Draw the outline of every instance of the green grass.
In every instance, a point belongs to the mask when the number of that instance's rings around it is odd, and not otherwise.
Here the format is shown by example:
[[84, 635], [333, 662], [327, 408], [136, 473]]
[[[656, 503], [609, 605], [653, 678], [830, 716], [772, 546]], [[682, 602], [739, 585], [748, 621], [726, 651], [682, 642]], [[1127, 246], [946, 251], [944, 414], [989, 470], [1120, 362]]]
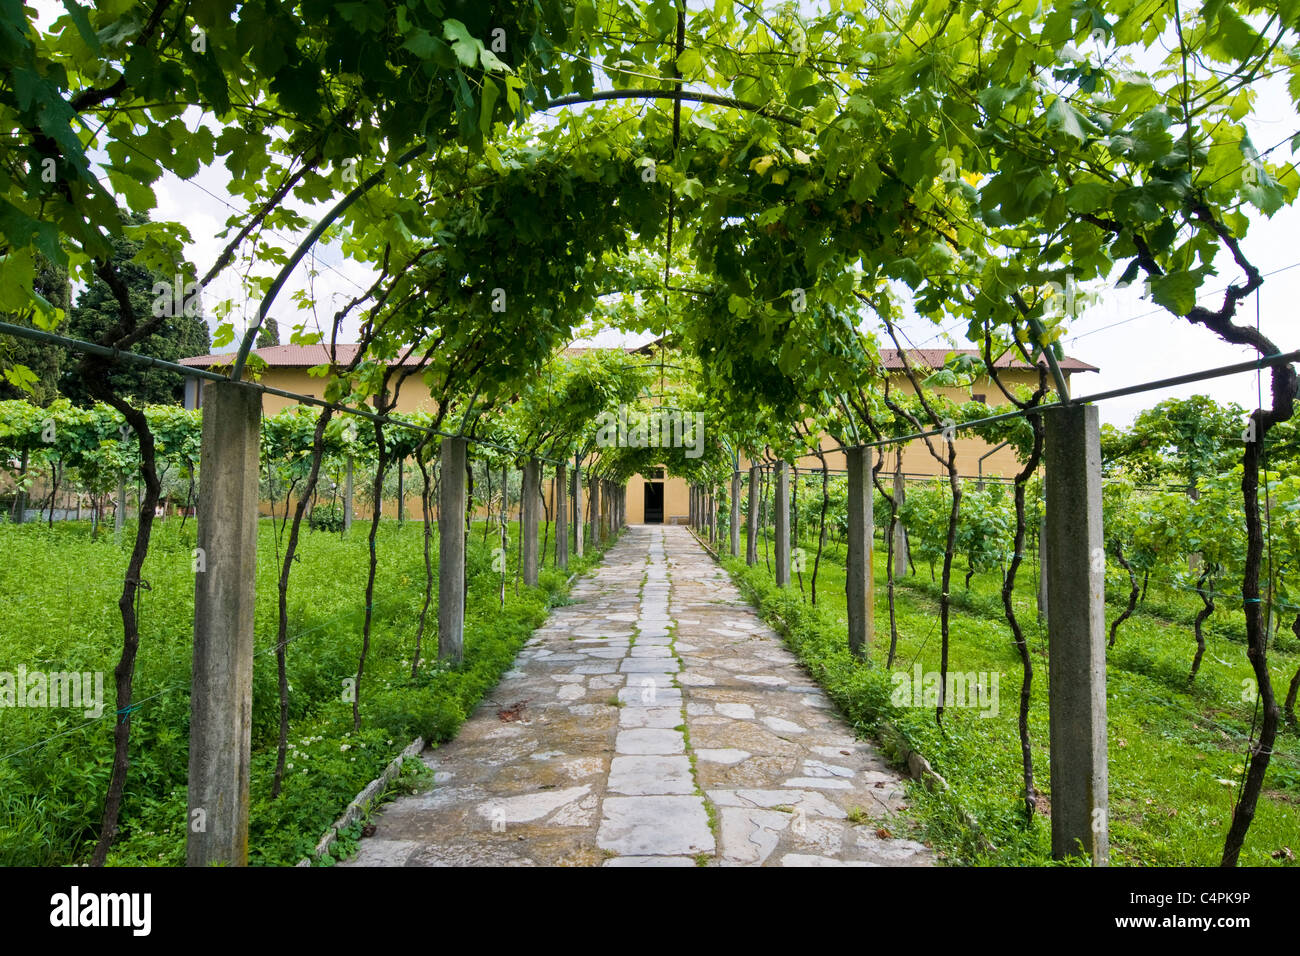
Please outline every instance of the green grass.
[[[437, 663], [436, 540], [433, 545], [435, 580], [418, 677], [410, 678], [415, 631], [424, 592], [423, 529], [419, 521], [380, 523], [371, 647], [360, 692], [362, 728], [352, 732], [351, 704], [342, 693], [343, 681], [356, 673], [364, 606], [368, 525], [356, 524], [347, 535], [304, 532], [290, 590], [288, 663], [291, 698], [290, 751], [283, 795], [270, 799], [279, 716], [275, 657], [277, 554], [270, 521], [259, 526], [254, 674], [250, 863], [290, 865], [305, 856], [349, 801], [418, 734], [435, 744], [450, 738], [565, 591], [568, 575], [544, 566], [538, 589], [514, 588], [515, 556], [510, 548], [505, 608], [499, 605], [500, 574], [491, 570], [495, 535], [484, 545], [476, 525], [467, 556], [468, 594], [464, 663], [455, 669]], [[87, 523], [54, 526], [0, 524], [0, 669], [104, 671], [107, 716], [89, 722], [78, 709], [6, 709], [0, 713], [0, 865], [58, 865], [86, 861], [97, 837], [111, 767], [114, 696], [112, 671], [120, 654], [121, 624], [116, 604], [134, 528], [129, 526], [119, 549], [108, 535], [92, 541]], [[131, 765], [113, 864], [175, 864], [184, 862], [190, 676], [192, 645], [194, 521], [156, 524], [140, 604], [141, 637], [133, 699]], [[585, 571], [600, 558], [590, 549], [584, 559], [572, 561], [569, 573]]]
[[[723, 558], [732, 575], [772, 622], [780, 622], [792, 647], [853, 723], [867, 733], [886, 720], [893, 722], [952, 785], [952, 797], [933, 796], [914, 786], [913, 806], [934, 845], [952, 862], [1011, 864], [1050, 863], [1050, 828], [1044, 815], [1025, 825], [1021, 787], [1021, 762], [1016, 724], [1022, 666], [1001, 609], [999, 574], [975, 574], [967, 592], [961, 560], [954, 566], [950, 670], [999, 674], [998, 715], [980, 718], [978, 709], [946, 709], [943, 729], [936, 726], [933, 707], [892, 707], [890, 671], [885, 667], [889, 641], [883, 548], [878, 540], [875, 557], [875, 636], [866, 666], [853, 660], [846, 649], [843, 549], [837, 546], [824, 556], [818, 577], [818, 606], [812, 608], [795, 583], [782, 594], [766, 569], [761, 542], [757, 566], [745, 567], [743, 535], [740, 559]], [[1218, 862], [1245, 756], [1254, 708], [1241, 693], [1252, 672], [1245, 653], [1242, 616], [1228, 608], [1216, 611], [1208, 627], [1206, 656], [1194, 685], [1186, 684], [1195, 647], [1190, 624], [1200, 600], [1153, 581], [1145, 605], [1120, 629], [1116, 647], [1108, 651], [1108, 715], [1112, 863], [1119, 865], [1214, 865]], [[1241, 861], [1243, 865], [1279, 865], [1273, 854], [1300, 842], [1300, 742], [1294, 729], [1283, 728]], [[939, 670], [939, 589], [924, 566], [900, 582], [896, 592], [899, 640], [894, 672]], [[1049, 796], [1046, 632], [1036, 613], [1034, 569], [1031, 564], [1021, 569], [1014, 604], [1029, 641], [1035, 673], [1030, 718], [1036, 785]], [[1283, 629], [1270, 652], [1270, 672], [1280, 697], [1300, 661], [1295, 639]], [[996, 848], [992, 855], [980, 850], [952, 801], [973, 814]], [[803, 541], [809, 559], [803, 585], [808, 591], [815, 541]], [[1107, 592], [1116, 601], [1128, 593], [1116, 578]], [[1112, 603], [1108, 621], [1121, 609]]]

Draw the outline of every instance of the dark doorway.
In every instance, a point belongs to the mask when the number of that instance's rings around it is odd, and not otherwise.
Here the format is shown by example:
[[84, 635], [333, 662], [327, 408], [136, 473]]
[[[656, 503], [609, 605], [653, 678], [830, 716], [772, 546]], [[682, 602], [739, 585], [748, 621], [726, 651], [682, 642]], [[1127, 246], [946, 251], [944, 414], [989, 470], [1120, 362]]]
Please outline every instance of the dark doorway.
[[645, 482], [644, 524], [661, 524], [663, 520], [664, 498], [664, 484], [660, 482]]

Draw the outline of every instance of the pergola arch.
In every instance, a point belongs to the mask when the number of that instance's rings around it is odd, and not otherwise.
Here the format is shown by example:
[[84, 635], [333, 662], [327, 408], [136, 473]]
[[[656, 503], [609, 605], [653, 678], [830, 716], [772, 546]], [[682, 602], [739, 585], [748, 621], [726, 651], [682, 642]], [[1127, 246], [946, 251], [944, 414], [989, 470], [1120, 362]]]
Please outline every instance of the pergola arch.
[[[238, 380], [259, 330], [290, 274], [322, 236], [359, 200], [385, 180], [385, 169], [401, 169], [428, 153], [428, 144], [419, 144], [408, 149], [365, 178], [330, 208], [287, 259], [270, 285], [259, 306], [256, 318], [245, 333], [230, 373], [231, 380]], [[677, 107], [683, 102], [694, 102], [721, 107], [733, 113], [763, 116], [795, 129], [803, 129], [801, 122], [774, 113], [772, 109], [731, 97], [686, 90], [629, 89], [600, 91], [589, 95], [556, 98], [541, 107], [541, 111], [573, 105], [606, 103], [623, 100], [672, 101]], [[718, 298], [718, 290], [682, 288], [666, 281], [658, 288], [643, 285], [625, 289], [608, 289], [599, 296], [623, 291], [652, 291], [664, 294], [688, 292], [700, 299]], [[743, 215], [738, 221], [733, 217], [726, 228], [734, 233], [744, 223], [750, 223]], [[847, 223], [831, 231], [847, 236], [857, 230]], [[750, 227], [750, 242], [763, 236]], [[727, 315], [723, 310], [714, 308], [714, 319]], [[583, 224], [575, 220], [570, 228], [581, 229]], [[917, 228], [924, 228], [925, 223], [918, 219]], [[804, 312], [804, 308], [795, 308], [792, 312]]]
[[[937, 314], [944, 309], [969, 322], [968, 337], [988, 343], [997, 335], [999, 347], [1022, 348], [1031, 364], [1040, 352], [1048, 356], [1061, 402], [1027, 407], [1018, 400], [1013, 416], [1049, 416], [1059, 430], [1049, 445], [1049, 477], [1056, 483], [1048, 499], [1066, 560], [1059, 561], [1051, 578], [1065, 582], [1085, 610], [1080, 619], [1096, 617], [1095, 596], [1083, 589], [1097, 569], [1088, 563], [1099, 530], [1089, 521], [1076, 542], [1068, 539], [1068, 507], [1092, 517], [1092, 452], [1096, 444], [1094, 412], [1068, 396], [1052, 355], [1063, 321], [1047, 320], [1048, 287], [1063, 280], [1068, 270], [1084, 281], [1102, 278], [1131, 256], [1125, 276], [1150, 278], [1157, 300], [1176, 315], [1210, 329], [1227, 343], [1254, 348], [1272, 370], [1273, 405], [1254, 414], [1260, 439], [1245, 442], [1243, 490], [1250, 536], [1243, 586], [1248, 638], [1257, 681], [1264, 690], [1265, 722], [1259, 750], [1251, 755], [1241, 811], [1235, 815], [1224, 859], [1234, 863], [1263, 781], [1277, 720], [1266, 663], [1268, 630], [1260, 621], [1259, 567], [1264, 543], [1255, 499], [1263, 436], [1273, 424], [1286, 421], [1294, 411], [1297, 375], [1261, 330], [1237, 323], [1237, 308], [1258, 290], [1263, 277], [1242, 252], [1240, 241], [1249, 223], [1238, 207], [1246, 203], [1268, 214], [1296, 197], [1296, 172], [1248, 155], [1243, 162], [1200, 162], [1198, 149], [1246, 152], [1236, 140], [1239, 121], [1202, 90], [1190, 94], [1186, 74], [1188, 58], [1199, 62], [1202, 47], [1216, 60], [1231, 63], [1222, 82], [1250, 82], [1264, 65], [1217, 46], [1216, 6], [1186, 15], [1195, 22], [1190, 51], [1178, 31], [1184, 71], [1181, 93], [1153, 88], [1137, 98], [1114, 92], [1126, 82], [1103, 61], [1051, 76], [1054, 56], [1088, 26], [1064, 11], [1025, 15], [1022, 22], [1041, 28], [1041, 35], [1024, 36], [1020, 18], [1011, 24], [977, 6], [969, 8], [972, 29], [948, 31], [953, 8], [917, 6], [906, 23], [899, 23], [890, 10], [878, 10], [879, 20], [840, 10], [818, 28], [823, 37], [843, 20], [846, 34], [838, 48], [818, 51], [818, 62], [801, 67], [787, 25], [758, 18], [769, 35], [748, 49], [717, 54], [734, 62], [752, 54], [760, 66], [789, 62], [808, 72], [808, 84], [775, 89], [770, 103], [759, 102], [765, 83], [736, 84], [737, 97], [679, 88], [687, 18], [684, 5], [676, 5], [676, 31], [658, 21], [639, 33], [635, 27], [610, 44], [581, 39], [581, 17], [601, 15], [587, 6], [575, 13], [573, 53], [612, 50], [619, 43], [672, 51], [662, 90], [628, 89], [567, 93], [563, 89], [584, 86], [535, 69], [527, 54], [510, 62], [540, 81], [527, 95], [537, 111], [591, 104], [609, 106], [618, 101], [670, 101], [674, 110], [670, 138], [660, 124], [654, 146], [676, 159], [683, 134], [680, 119], [683, 103], [719, 107], [726, 116], [752, 115], [758, 128], [742, 145], [721, 135], [732, 156], [714, 144], [694, 150], [673, 173], [687, 178], [668, 184], [663, 292], [673, 295], [671, 265], [675, 215], [707, 209], [710, 217], [695, 235], [695, 263], [710, 282], [678, 326], [683, 343], [704, 363], [703, 400], [738, 404], [752, 401], [751, 415], [769, 413], [774, 430], [800, 418], [806, 407], [820, 405], [854, 433], [851, 451], [860, 489], [870, 447], [910, 436], [881, 436], [870, 417], [879, 410], [862, 396], [878, 378], [872, 343], [863, 340], [854, 319], [861, 303], [890, 316], [885, 283], [899, 280], [915, 294], [924, 313]], [[459, 223], [440, 232], [430, 218], [419, 222], [419, 239], [451, 256], [462, 251], [444, 239], [463, 240], [477, 261], [479, 281], [493, 268], [509, 276], [538, 314], [492, 325], [478, 321], [486, 305], [467, 308], [448, 272], [422, 271], [420, 250], [395, 242], [405, 259], [389, 283], [379, 282], [364, 301], [374, 301], [369, 318], [382, 320], [367, 339], [380, 363], [399, 347], [415, 349], [410, 332], [430, 329], [424, 313], [407, 325], [382, 321], [440, 308], [459, 311], [434, 343], [420, 340], [421, 359], [431, 361], [435, 345], [451, 352], [462, 346], [465, 359], [459, 378], [441, 368], [440, 414], [457, 402], [458, 433], [440, 436], [451, 474], [462, 470], [467, 431], [473, 433], [483, 412], [505, 402], [514, 386], [523, 381], [590, 300], [597, 280], [611, 272], [601, 257], [627, 247], [647, 203], [584, 219], [552, 195], [558, 226], [577, 238], [578, 252], [551, 235], [528, 246], [528, 253], [511, 262], [502, 252], [509, 242], [474, 244], [476, 224]], [[81, 257], [102, 253], [100, 198], [86, 191], [89, 168], [72, 128], [72, 119], [112, 101], [110, 109], [147, 114], [136, 79], [163, 61], [164, 49], [151, 49], [168, 5], [160, 4], [140, 34], [131, 75], [109, 82], [114, 54], [86, 58], [102, 71], [78, 73], [83, 91], [67, 95], [53, 83], [4, 107], [14, 118], [17, 138], [33, 140], [28, 159], [48, 159], [68, 175], [48, 189], [33, 176], [9, 193], [40, 205], [54, 203], [56, 227], [20, 213], [16, 249], [71, 246]], [[421, 14], [423, 36], [381, 24], [376, 28], [354, 27], [371, 49], [391, 36], [415, 43], [394, 44], [396, 67], [356, 87], [364, 93], [363, 108], [385, 113], [381, 132], [401, 143], [410, 135], [441, 136], [447, 131], [452, 72], [438, 70], [438, 57], [414, 52], [422, 44], [453, 64], [462, 93], [456, 93], [455, 118], [488, 169], [504, 176], [488, 90], [518, 100], [517, 74], [496, 75], [487, 58], [474, 55], [473, 37], [458, 39], [456, 54], [424, 26], [442, 26]], [[404, 150], [339, 199], [291, 255], [267, 289], [226, 382], [218, 384], [220, 399], [209, 406], [212, 420], [240, 431], [232, 435], [214, 431], [208, 446], [226, 445], [240, 474], [221, 473], [214, 482], [235, 500], [255, 450], [251, 394], [241, 381], [252, 342], [289, 275], [316, 242], [391, 175], [431, 151], [427, 140]], [[1098, 672], [1084, 667], [1076, 702], [1089, 713], [1089, 750], [1075, 753], [1074, 774], [1061, 774], [1060, 781], [1090, 774], [1086, 809], [1103, 811], [1102, 828], [1080, 811], [1081, 800], [1054, 799], [1054, 818], [1066, 819], [1060, 843], [1081, 842], [1105, 858], [1104, 801], [1104, 708], [1101, 721], [1101, 778], [1097, 775]], [[316, 100], [304, 106], [285, 104], [293, 132], [350, 133], [349, 122], [320, 109], [325, 83], [307, 82], [306, 57], [293, 34], [293, 65]], [[408, 78], [423, 68], [444, 81], [423, 111], [424, 124], [390, 121], [403, 103], [387, 80]], [[542, 185], [563, 189], [580, 181], [584, 200], [631, 179], [624, 159], [592, 160], [608, 177], [566, 181], [554, 173], [561, 160], [548, 152]], [[1229, 286], [1217, 311], [1195, 303], [1195, 293], [1212, 269], [1215, 250], [1227, 253], [1246, 278]], [[96, 375], [148, 331], [126, 320], [132, 309], [122, 294], [123, 323], [106, 336], [85, 368]], [[143, 520], [122, 600], [126, 635], [123, 672], [129, 676], [137, 630], [129, 613], [148, 543], [148, 522]], [[20, 33], [26, 81], [63, 72], [81, 46], [48, 53]], [[386, 393], [391, 382], [388, 372], [370, 361], [341, 370], [361, 383], [358, 395], [369, 389]], [[1253, 38], [1273, 56], [1295, 58], [1290, 46], [1281, 42], [1295, 25], [1274, 20]], [[532, 355], [513, 365], [493, 351], [494, 339], [534, 333]], [[1163, 28], [1169, 14], [1162, 10], [1151, 26], [1122, 22], [1102, 31], [1119, 46], [1132, 46], [1142, 30]], [[738, 415], [720, 418], [737, 445], [772, 437], [759, 428], [745, 428]], [[242, 65], [238, 80], [258, 93], [271, 90], [275, 71]], [[321, 19], [302, 32], [307, 41], [347, 39], [348, 29]], [[112, 396], [141, 434], [141, 448], [153, 448], [146, 420], [118, 396]], [[927, 406], [928, 422], [909, 414], [917, 438], [948, 431]], [[870, 537], [859, 494], [849, 511], [858, 542]], [[1096, 650], [1093, 631], [1065, 628], [1052, 628], [1092, 653]], [[231, 581], [251, 566], [237, 541], [231, 547]], [[826, 150], [793, 148], [786, 157], [778, 134], [790, 136], [802, 133], [801, 146], [815, 141]], [[360, 128], [345, 153], [386, 140]], [[393, 230], [410, 232], [399, 208], [401, 196], [389, 196]], [[220, 606], [212, 580], [228, 571], [221, 569], [207, 580], [209, 611]], [[257, 222], [286, 192], [268, 189]], [[498, 219], [508, 218], [507, 202], [499, 195], [489, 197]], [[795, 288], [816, 303], [811, 310], [792, 307]], [[519, 37], [532, 53], [550, 49], [525, 34]], [[876, 440], [863, 444], [857, 431], [859, 416]], [[449, 483], [442, 486], [450, 505], [464, 494]], [[214, 98], [206, 87], [191, 97], [202, 106]], [[181, 169], [195, 156], [189, 151], [182, 160], [155, 168]], [[151, 496], [157, 497], [157, 475], [145, 468]], [[125, 775], [125, 748], [113, 774], [120, 781]], [[1184, 144], [1165, 128], [1186, 126]], [[448, 586], [446, 607], [454, 612], [456, 588]], [[883, 22], [891, 28], [889, 36], [868, 33]], [[223, 123], [238, 113], [227, 104], [220, 112]], [[96, 265], [108, 282], [114, 278], [111, 265]], [[220, 510], [209, 512], [208, 528], [220, 524]], [[211, 628], [219, 613], [212, 610], [205, 637], [212, 638]], [[193, 78], [178, 61], [168, 61], [189, 80]], [[860, 40], [871, 62], [851, 48]], [[127, 89], [135, 99], [120, 105], [118, 98]], [[336, 69], [328, 79], [346, 78], [347, 69]], [[249, 234], [243, 230], [221, 260]], [[384, 232], [378, 228], [362, 237], [374, 241]], [[120, 145], [134, 146], [131, 135], [119, 136]], [[541, 449], [532, 446], [523, 452], [534, 460]], [[736, 27], [742, 38], [758, 26]], [[736, 188], [746, 178], [754, 184], [754, 190]], [[480, 89], [477, 99], [462, 69]], [[658, 238], [658, 227], [650, 225], [644, 234]], [[710, 176], [693, 175], [710, 163]], [[444, 630], [454, 634], [455, 620], [450, 618]], [[1276, 23], [1277, 42], [1266, 35]], [[566, 21], [556, 32], [568, 38]], [[804, 284], [792, 285], [795, 276], [808, 278]], [[651, 19], [662, 21], [663, 4]], [[230, 24], [207, 24], [224, 32]], [[734, 342], [738, 325], [745, 341]], [[320, 131], [310, 125], [325, 116]], [[22, 258], [6, 256], [6, 267]], [[458, 211], [474, 212], [468, 201]], [[285, 190], [296, 180], [287, 173]], [[118, 31], [117, 44], [130, 32]]]

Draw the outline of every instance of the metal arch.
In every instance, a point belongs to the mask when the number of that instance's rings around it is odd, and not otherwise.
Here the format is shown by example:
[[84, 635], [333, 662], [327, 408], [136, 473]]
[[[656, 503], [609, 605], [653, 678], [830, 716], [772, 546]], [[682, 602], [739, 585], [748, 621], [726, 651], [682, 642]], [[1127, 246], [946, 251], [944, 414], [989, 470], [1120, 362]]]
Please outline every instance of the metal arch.
[[[331, 208], [308, 234], [285, 263], [263, 297], [255, 323], [246, 331], [229, 377], [237, 382], [241, 378], [247, 358], [272, 304], [289, 276], [309, 250], [323, 234], [353, 203], [385, 178], [385, 170], [381, 168], [361, 182]], [[589, 96], [566, 96], [537, 105], [537, 112], [544, 112], [559, 107], [599, 101], [626, 99], [669, 99], [678, 102], [708, 103], [754, 113], [802, 129], [802, 122], [778, 114], [763, 106], [711, 93], [671, 90], [627, 89], [595, 92]], [[430, 150], [427, 140], [403, 153], [390, 165], [402, 167]]]
[[[241, 379], [245, 363], [272, 303], [293, 270], [326, 230], [358, 199], [385, 178], [385, 171], [381, 168], [360, 183], [329, 210], [298, 246], [279, 272], [264, 296], [260, 305], [255, 323], [246, 331], [229, 378], [237, 382]], [[426, 142], [408, 150], [396, 159], [392, 165], [401, 167], [429, 150]]]

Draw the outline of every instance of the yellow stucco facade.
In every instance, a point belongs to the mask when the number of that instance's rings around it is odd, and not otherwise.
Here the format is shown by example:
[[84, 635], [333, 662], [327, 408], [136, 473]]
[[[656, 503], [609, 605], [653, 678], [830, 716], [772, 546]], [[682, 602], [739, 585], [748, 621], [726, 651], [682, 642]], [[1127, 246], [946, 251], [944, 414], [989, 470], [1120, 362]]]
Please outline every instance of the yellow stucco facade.
[[[647, 494], [662, 498], [662, 523], [684, 523], [689, 514], [689, 490], [685, 479], [661, 474], [633, 476], [627, 487], [626, 514], [629, 524], [640, 524], [646, 521]], [[316, 397], [323, 393], [324, 380], [309, 375], [313, 357], [299, 358], [290, 345], [258, 350], [269, 362], [256, 379], [266, 386]], [[959, 432], [956, 441], [958, 470], [962, 476], [1010, 477], [1021, 467], [1011, 447], [994, 450], [986, 441], [967, 432]], [[910, 479], [939, 476], [945, 472], [919, 439], [903, 446], [902, 471]], [[967, 388], [938, 388], [932, 390], [957, 402], [980, 400], [996, 406], [1006, 399], [991, 378], [983, 378]], [[434, 403], [421, 379], [412, 375], [398, 391], [397, 412], [435, 411]], [[999, 377], [1008, 388], [1036, 385], [1038, 378], [1036, 370], [1026, 367], [1000, 368]], [[846, 466], [844, 453], [836, 450], [837, 442], [825, 435], [821, 443], [829, 470], [842, 473]], [[269, 416], [294, 403], [293, 399], [267, 394], [263, 396], [263, 409]], [[910, 381], [901, 369], [890, 373], [891, 389], [907, 395], [914, 393]], [[821, 464], [815, 455], [804, 455], [795, 464], [800, 472], [820, 470]], [[553, 482], [548, 475], [542, 486], [549, 514], [554, 515]], [[419, 492], [407, 495], [407, 515], [419, 514]], [[1065, 374], [1068, 382], [1072, 371], [1094, 371], [1092, 367], [1070, 359]], [[892, 474], [897, 462], [893, 448], [886, 453], [885, 469]], [[408, 466], [408, 490], [417, 491], [418, 473]], [[184, 360], [185, 364], [210, 365], [214, 355]], [[396, 501], [384, 502], [384, 515], [397, 516]], [[356, 501], [356, 519], [370, 517], [361, 501]], [[740, 458], [741, 473], [747, 473], [750, 462], [743, 454]], [[187, 406], [194, 404], [194, 391], [187, 391]], [[286, 356], [297, 364], [280, 364]], [[476, 473], [476, 483], [484, 482], [484, 476]], [[708, 422], [703, 425], [707, 441]], [[584, 512], [589, 498], [584, 494]], [[933, 439], [937, 449], [941, 447], [938, 439]]]

